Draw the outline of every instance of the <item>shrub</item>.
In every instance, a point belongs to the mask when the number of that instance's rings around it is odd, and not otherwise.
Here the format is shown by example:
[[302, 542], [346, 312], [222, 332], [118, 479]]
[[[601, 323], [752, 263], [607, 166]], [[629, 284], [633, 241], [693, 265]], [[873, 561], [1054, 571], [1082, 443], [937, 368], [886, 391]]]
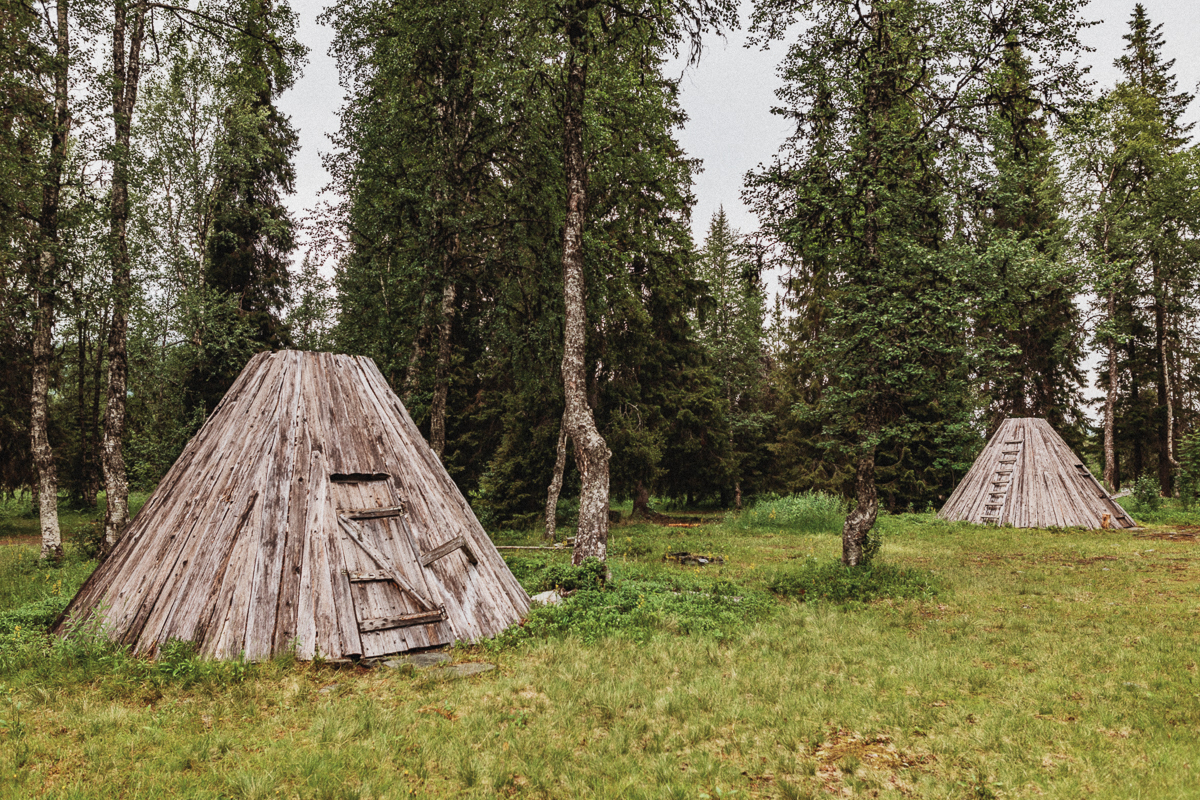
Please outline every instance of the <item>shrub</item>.
[[1161, 505], [1160, 485], [1156, 478], [1148, 474], [1144, 474], [1136, 480], [1133, 490], [1133, 495], [1140, 512], [1157, 512]]
[[514, 557], [505, 559], [521, 586], [529, 593], [534, 594], [554, 589], [566, 591], [602, 587], [606, 581], [607, 569], [605, 564], [594, 558], [590, 558], [577, 567], [567, 562], [545, 559]]
[[1180, 443], [1178, 457], [1180, 465], [1178, 479], [1178, 493], [1181, 504], [1184, 509], [1189, 511], [1196, 500], [1200, 495], [1200, 431], [1194, 431], [1184, 437]]
[[[557, 605], [535, 606], [522, 622], [512, 626], [489, 643], [489, 647], [513, 647], [527, 640], [575, 636], [589, 642], [610, 636], [626, 637], [642, 643], [657, 635], [692, 635], [723, 639], [743, 630], [748, 622], [767, 616], [776, 605], [766, 593], [748, 591], [727, 581], [711, 581], [682, 574], [650, 577], [628, 576], [609, 584], [594, 581]], [[587, 576], [586, 570], [604, 570], [605, 564], [586, 562], [577, 569]]]
[[938, 595], [943, 589], [932, 575], [926, 572], [879, 563], [875, 563], [854, 567], [846, 567], [839, 561], [819, 561], [810, 557], [797, 567], [781, 571], [772, 576], [767, 586], [777, 594], [809, 602], [822, 601], [838, 604], [863, 603], [886, 598], [905, 598], [928, 599]]
[[740, 528], [787, 528], [806, 533], [837, 533], [841, 531], [848, 509], [847, 501], [840, 497], [822, 492], [807, 492], [785, 497], [769, 495], [762, 498], [732, 520], [732, 526]]

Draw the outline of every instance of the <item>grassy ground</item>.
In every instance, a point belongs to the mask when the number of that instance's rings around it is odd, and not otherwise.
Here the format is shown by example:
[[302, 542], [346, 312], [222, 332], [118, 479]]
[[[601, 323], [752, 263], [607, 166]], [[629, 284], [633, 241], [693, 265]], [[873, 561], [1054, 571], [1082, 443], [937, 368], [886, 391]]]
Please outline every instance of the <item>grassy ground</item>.
[[[0, 634], [0, 797], [380, 798], [425, 797], [799, 798], [831, 796], [951, 798], [1025, 797], [1176, 798], [1200, 796], [1200, 681], [1197, 677], [1200, 550], [1193, 538], [1157, 539], [1175, 526], [1138, 532], [1016, 531], [943, 524], [926, 514], [884, 517], [883, 562], [933, 573], [937, 596], [846, 605], [775, 599], [764, 590], [781, 576], [833, 558], [840, 547], [835, 535], [732, 523], [690, 528], [622, 525], [612, 529], [611, 562], [618, 584], [649, 593], [666, 578], [702, 592], [708, 584], [764, 609], [709, 629], [682, 626], [689, 611], [647, 596], [636, 625], [595, 636], [509, 637], [510, 644], [457, 649], [456, 660], [496, 662], [500, 669], [464, 680], [446, 681], [418, 672], [277, 662], [257, 665], [205, 663], [178, 650], [156, 663], [131, 659], [93, 642], [47, 648], [37, 634]], [[57, 572], [37, 565], [24, 544], [0, 548], [0, 586], [30, 586], [0, 602], [38, 600], [60, 579], [59, 592], [72, 592], [88, 565], [71, 561]], [[725, 564], [696, 568], [663, 563], [664, 551], [721, 555]], [[518, 574], [537, 572], [522, 560]], [[1196, 520], [1178, 514], [1173, 526]]]

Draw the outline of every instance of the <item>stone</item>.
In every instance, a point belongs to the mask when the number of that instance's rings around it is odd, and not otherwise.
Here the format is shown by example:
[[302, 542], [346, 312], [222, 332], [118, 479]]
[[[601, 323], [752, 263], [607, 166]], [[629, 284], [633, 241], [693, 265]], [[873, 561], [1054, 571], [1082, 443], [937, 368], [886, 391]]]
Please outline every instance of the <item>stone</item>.
[[555, 605], [561, 603], [564, 598], [555, 590], [549, 590], [530, 597], [532, 602], [544, 605]]
[[401, 668], [407, 665], [417, 669], [423, 669], [432, 667], [450, 660], [449, 654], [437, 651], [430, 651], [406, 654], [386, 660], [382, 662], [384, 666], [395, 669]]

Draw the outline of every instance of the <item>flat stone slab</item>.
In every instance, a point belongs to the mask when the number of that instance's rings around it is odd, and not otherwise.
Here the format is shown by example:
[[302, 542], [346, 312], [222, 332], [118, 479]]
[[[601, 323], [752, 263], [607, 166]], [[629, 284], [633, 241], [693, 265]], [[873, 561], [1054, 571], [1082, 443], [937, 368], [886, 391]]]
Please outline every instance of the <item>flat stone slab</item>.
[[495, 664], [475, 662], [450, 665], [430, 670], [428, 674], [439, 678], [450, 679], [466, 677], [491, 671], [497, 668]]
[[384, 666], [392, 668], [400, 668], [406, 665], [410, 665], [417, 669], [423, 669], [436, 666], [450, 660], [449, 654], [442, 652], [421, 652], [402, 655], [383, 661]]
[[534, 595], [530, 598], [532, 602], [544, 605], [555, 605], [561, 603], [563, 599], [562, 595], [555, 590], [550, 590]]

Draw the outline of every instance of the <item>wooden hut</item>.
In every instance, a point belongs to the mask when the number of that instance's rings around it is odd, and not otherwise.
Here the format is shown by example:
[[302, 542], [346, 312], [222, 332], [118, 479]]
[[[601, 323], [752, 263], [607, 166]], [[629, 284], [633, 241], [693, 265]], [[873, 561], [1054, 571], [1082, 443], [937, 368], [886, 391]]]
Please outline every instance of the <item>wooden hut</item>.
[[112, 552], [80, 590], [55, 628], [59, 633], [90, 625], [141, 653], [151, 653], [170, 638], [195, 641], [204, 656], [258, 660], [293, 648], [302, 659], [370, 657], [494, 635], [524, 616], [530, 602], [444, 468], [370, 358], [284, 350], [255, 356], [158, 486]]
[[1043, 418], [1011, 418], [1004, 421], [939, 513], [940, 518], [983, 524], [1009, 525], [1022, 528], [1079, 527], [1095, 529], [1103, 527], [1132, 528], [1137, 524], [1112, 498], [1065, 442]]

